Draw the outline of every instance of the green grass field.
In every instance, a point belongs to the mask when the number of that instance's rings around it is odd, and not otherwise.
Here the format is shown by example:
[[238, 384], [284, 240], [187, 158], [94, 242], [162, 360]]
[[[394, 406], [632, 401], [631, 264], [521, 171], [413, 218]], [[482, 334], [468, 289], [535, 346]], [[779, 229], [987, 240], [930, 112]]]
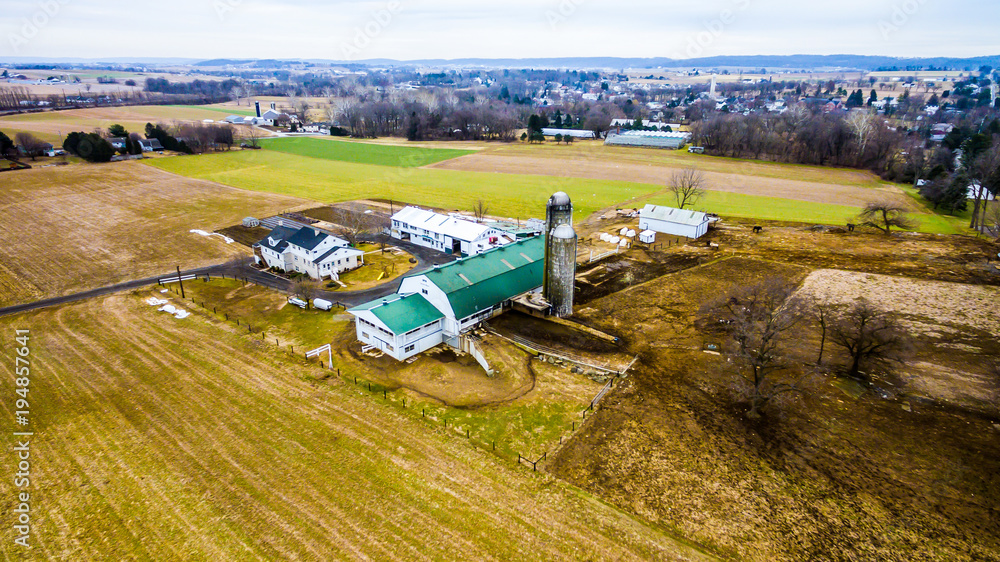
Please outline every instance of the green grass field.
[[380, 145], [328, 138], [296, 137], [298, 138], [265, 139], [260, 143], [264, 149], [312, 158], [354, 163], [406, 168], [419, 167], [473, 153], [466, 150], [418, 148], [413, 147]]
[[[185, 176], [209, 180], [246, 189], [291, 195], [328, 203], [364, 198], [382, 198], [451, 210], [470, 210], [479, 198], [488, 202], [491, 214], [515, 218], [543, 217], [545, 200], [555, 191], [565, 191], [571, 195], [577, 220], [581, 220], [600, 210], [613, 206], [640, 206], [647, 202], [670, 204], [662, 186], [621, 181], [398, 167], [347, 162], [298, 154], [293, 151], [325, 153], [323, 145], [345, 144], [358, 151], [370, 150], [373, 145], [320, 139], [279, 139], [264, 142], [273, 147], [292, 141], [290, 153], [275, 150], [243, 151], [192, 158], [171, 158], [148, 161], [148, 165]], [[824, 224], [843, 225], [860, 211], [858, 207], [722, 192], [710, 192], [697, 207], [726, 216]], [[963, 232], [960, 219], [936, 214], [921, 204], [918, 216], [920, 232], [949, 234]], [[380, 148], [399, 158], [412, 148], [385, 146]], [[384, 164], [387, 158], [374, 158]], [[293, 142], [311, 141], [300, 145]]]
[[144, 162], [149, 165], [185, 176], [209, 180], [250, 190], [289, 194], [327, 203], [365, 198], [383, 198], [446, 209], [469, 210], [479, 198], [488, 202], [491, 214], [519, 218], [544, 216], [544, 203], [553, 192], [562, 190], [573, 194], [576, 217], [582, 218], [606, 207], [631, 198], [648, 195], [660, 190], [660, 186], [614, 182], [533, 176], [392, 167], [341, 162], [263, 150], [236, 152], [192, 158], [167, 158]]

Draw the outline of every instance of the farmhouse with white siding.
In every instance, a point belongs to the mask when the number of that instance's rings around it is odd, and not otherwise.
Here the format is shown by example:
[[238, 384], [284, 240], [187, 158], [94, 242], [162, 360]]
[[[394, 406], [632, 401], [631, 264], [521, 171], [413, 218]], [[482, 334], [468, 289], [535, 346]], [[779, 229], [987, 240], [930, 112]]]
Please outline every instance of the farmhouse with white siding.
[[357, 268], [363, 265], [364, 252], [350, 247], [347, 241], [310, 227], [291, 228], [280, 225], [272, 230], [268, 236], [253, 246], [256, 263], [263, 263], [268, 267], [274, 267], [286, 272], [296, 272], [306, 274], [317, 280], [325, 278], [338, 279], [339, 273]]
[[647, 204], [640, 212], [639, 228], [644, 231], [649, 230], [677, 236], [682, 236], [694, 239], [702, 236], [707, 233], [710, 220], [706, 213]]
[[392, 237], [450, 254], [473, 256], [488, 250], [514, 242], [517, 237], [501, 230], [458, 217], [444, 215], [409, 205], [392, 216], [390, 233]]

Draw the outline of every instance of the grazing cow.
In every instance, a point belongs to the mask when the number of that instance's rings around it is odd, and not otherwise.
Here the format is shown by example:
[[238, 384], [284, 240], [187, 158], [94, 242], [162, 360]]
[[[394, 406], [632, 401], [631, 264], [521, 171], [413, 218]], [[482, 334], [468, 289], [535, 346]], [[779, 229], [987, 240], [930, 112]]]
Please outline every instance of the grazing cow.
[[847, 226], [849, 232], [854, 232], [856, 225], [854, 224], [848, 223]]
[[763, 228], [762, 226], [754, 226], [753, 229], [754, 234], [762, 232]]

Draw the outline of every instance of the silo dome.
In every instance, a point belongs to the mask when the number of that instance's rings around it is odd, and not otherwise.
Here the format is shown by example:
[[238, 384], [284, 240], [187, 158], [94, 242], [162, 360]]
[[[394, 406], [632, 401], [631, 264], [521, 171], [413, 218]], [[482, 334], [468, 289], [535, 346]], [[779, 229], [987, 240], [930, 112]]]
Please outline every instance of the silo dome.
[[556, 239], [572, 239], [576, 237], [575, 230], [569, 225], [564, 224], [557, 227], [553, 232], [552, 236]]
[[557, 192], [550, 197], [549, 204], [552, 205], [560, 205], [558, 206], [570, 205], [571, 203], [569, 196], [565, 192]]

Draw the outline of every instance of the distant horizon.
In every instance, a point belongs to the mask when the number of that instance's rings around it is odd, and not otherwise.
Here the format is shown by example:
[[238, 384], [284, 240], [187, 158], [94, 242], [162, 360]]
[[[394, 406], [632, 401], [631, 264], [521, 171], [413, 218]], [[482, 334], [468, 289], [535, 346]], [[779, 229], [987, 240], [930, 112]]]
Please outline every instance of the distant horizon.
[[[676, 60], [765, 51], [780, 57], [808, 51], [821, 55], [856, 52], [903, 58], [968, 58], [980, 53], [1000, 53], [1000, 7], [992, 0], [958, 0], [944, 4], [925, 0], [844, 0], [835, 4], [790, 3], [782, 0], [711, 0], [695, 3], [664, 3], [657, 0], [626, 0], [612, 4], [587, 0], [514, 0], [472, 3], [455, 0], [425, 0], [415, 3], [404, 0], [176, 0], [170, 4], [146, 4], [139, 10], [112, 4], [80, 4], [64, 0], [8, 0], [0, 27], [0, 58], [25, 57], [63, 58], [67, 52], [84, 59], [200, 59], [206, 58], [365, 60], [447, 60], [459, 53], [479, 59], [563, 58], [570, 57], [670, 58]], [[115, 53], [108, 53], [109, 45], [119, 45]]]
[[[676, 63], [680, 65], [703, 63], [707, 61], [717, 61], [707, 66], [748, 66], [752, 59], [773, 59], [776, 63], [783, 59], [789, 59], [788, 66], [775, 66], [774, 70], [797, 70], [805, 65], [791, 63], [791, 59], [824, 58], [882, 59], [880, 62], [927, 62], [930, 67], [936, 62], [946, 63], [981, 62], [985, 59], [997, 59], [989, 62], [1000, 62], [1000, 50], [995, 54], [984, 54], [962, 57], [940, 55], [932, 56], [892, 56], [843, 53], [823, 54], [798, 53], [785, 55], [769, 54], [757, 54], [749, 55], [729, 54], [679, 59], [662, 56], [613, 56], [607, 55], [577, 56], [484, 57], [428, 58], [399, 59], [384, 57], [354, 60], [325, 59], [318, 57], [250, 57], [246, 56], [232, 57], [221, 56], [203, 57], [124, 57], [120, 56], [102, 57], [56, 57], [52, 56], [38, 57], [0, 57], [0, 64], [30, 64], [34, 63], [69, 64], [195, 64], [214, 61], [229, 61], [246, 62], [267, 61], [369, 65], [387, 62], [406, 64], [481, 62], [552, 61], [593, 61], [598, 60], [637, 63], [644, 61], [655, 63]], [[745, 64], [727, 63], [718, 59], [746, 59]]]

